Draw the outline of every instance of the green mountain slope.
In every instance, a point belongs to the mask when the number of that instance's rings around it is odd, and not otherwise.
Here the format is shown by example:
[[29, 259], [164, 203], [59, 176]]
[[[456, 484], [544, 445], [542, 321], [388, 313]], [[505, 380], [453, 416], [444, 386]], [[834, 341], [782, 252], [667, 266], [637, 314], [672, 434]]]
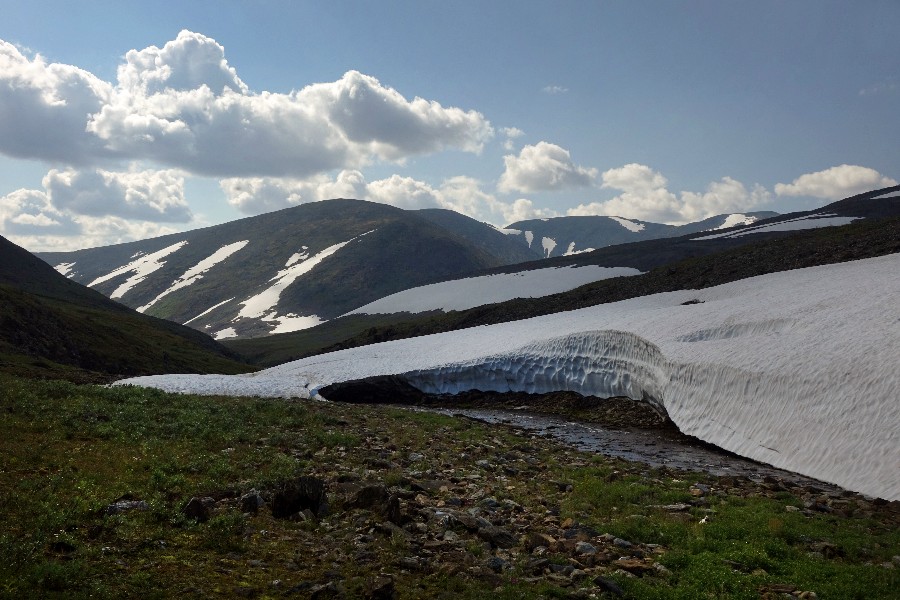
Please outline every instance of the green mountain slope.
[[205, 335], [180, 325], [140, 314], [62, 276], [42, 261], [4, 238], [0, 237], [0, 371], [38, 377], [58, 377], [78, 381], [100, 381], [126, 375], [180, 372], [202, 373], [207, 372], [230, 373], [245, 372], [253, 369], [238, 360], [236, 355]]

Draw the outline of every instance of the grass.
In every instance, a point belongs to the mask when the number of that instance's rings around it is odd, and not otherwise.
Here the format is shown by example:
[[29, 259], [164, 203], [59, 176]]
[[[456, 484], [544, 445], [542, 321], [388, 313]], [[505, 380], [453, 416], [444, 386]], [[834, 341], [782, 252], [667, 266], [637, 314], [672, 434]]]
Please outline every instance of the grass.
[[[344, 509], [337, 488], [347, 482], [378, 480], [410, 501], [420, 493], [436, 506], [467, 489], [473, 506], [486, 493], [500, 503], [515, 502], [516, 521], [540, 529], [549, 517], [571, 520], [641, 545], [659, 544], [658, 562], [672, 573], [633, 578], [611, 569], [605, 576], [619, 583], [630, 598], [758, 598], [760, 587], [785, 582], [824, 598], [892, 598], [900, 585], [897, 571], [881, 566], [900, 553], [900, 534], [895, 517], [874, 508], [844, 516], [788, 512], [785, 506], [802, 506], [802, 499], [784, 492], [763, 494], [730, 491], [736, 483], [696, 474], [678, 474], [573, 451], [548, 440], [441, 415], [374, 407], [242, 398], [179, 396], [142, 388], [110, 388], [0, 376], [0, 597], [142, 598], [225, 596], [276, 597], [291, 593], [304, 598], [313, 586], [338, 579], [349, 598], [362, 597], [382, 571], [393, 574], [399, 598], [565, 598], [578, 586], [591, 586], [589, 577], [571, 587], [549, 577], [532, 579], [524, 565], [532, 556], [520, 546], [506, 552], [511, 569], [489, 577], [445, 560], [419, 572], [397, 568], [397, 560], [422, 554], [421, 540], [398, 534], [378, 535], [380, 518], [366, 511]], [[254, 488], [265, 494], [298, 475], [312, 475], [328, 481], [332, 512], [320, 521], [274, 519], [266, 507], [254, 515], [240, 512], [237, 499]], [[715, 490], [680, 517], [653, 506], [692, 501], [691, 485], [702, 481]], [[181, 509], [191, 497], [210, 497], [218, 503], [205, 523], [186, 517]], [[461, 529], [462, 550], [476, 566], [497, 552]], [[417, 491], [416, 480], [453, 478], [452, 490]], [[118, 500], [143, 501], [146, 509], [111, 514], [108, 507]], [[503, 476], [477, 465], [482, 461], [517, 466]], [[568, 564], [570, 555], [553, 549], [548, 556], [555, 564]], [[834, 549], [834, 557], [812, 553], [821, 542]], [[378, 456], [392, 464], [372, 467]], [[554, 483], [571, 482], [571, 491]]]

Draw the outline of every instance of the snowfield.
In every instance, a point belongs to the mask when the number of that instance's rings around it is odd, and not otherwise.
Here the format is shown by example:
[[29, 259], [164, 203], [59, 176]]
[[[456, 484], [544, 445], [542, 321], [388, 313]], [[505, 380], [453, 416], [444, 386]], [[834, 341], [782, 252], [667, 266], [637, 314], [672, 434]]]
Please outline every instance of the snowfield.
[[741, 455], [885, 499], [900, 500], [900, 360], [900, 253], [872, 259], [771, 274], [701, 290], [671, 292], [525, 320], [379, 344], [316, 356], [244, 376], [169, 375], [135, 378], [119, 382], [189, 393], [309, 398], [330, 383], [386, 374], [401, 375], [424, 392], [452, 393], [468, 389], [538, 392], [566, 390], [602, 397], [622, 395], [645, 400], [665, 409], [682, 431]]
[[517, 298], [529, 298], [540, 297], [570, 290], [592, 282], [614, 277], [637, 275], [642, 272], [632, 268], [624, 267], [605, 268], [593, 265], [578, 267], [549, 268], [473, 277], [426, 285], [399, 292], [380, 299], [352, 311], [346, 314], [387, 314], [403, 312], [418, 313], [436, 310], [463, 310], [486, 304], [501, 302]]
[[814, 214], [769, 224], [749, 227], [736, 231], [710, 235], [694, 238], [696, 240], [708, 240], [722, 238], [734, 238], [756, 233], [778, 231], [792, 231], [847, 225], [860, 217], [842, 217], [831, 214]]

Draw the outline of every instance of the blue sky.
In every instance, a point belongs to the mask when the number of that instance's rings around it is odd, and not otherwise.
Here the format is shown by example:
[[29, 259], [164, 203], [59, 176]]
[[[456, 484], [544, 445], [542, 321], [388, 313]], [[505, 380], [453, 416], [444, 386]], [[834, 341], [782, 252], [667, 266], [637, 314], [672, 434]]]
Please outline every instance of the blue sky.
[[260, 0], [241, 2], [30, 2], [4, 6], [0, 38], [0, 233], [31, 250], [69, 249], [113, 243], [197, 227], [336, 196], [365, 198], [408, 208], [441, 206], [500, 226], [524, 218], [577, 214], [607, 214], [660, 222], [686, 222], [725, 212], [803, 210], [900, 180], [900, 37], [900, 4], [894, 1], [610, 2], [289, 2]]

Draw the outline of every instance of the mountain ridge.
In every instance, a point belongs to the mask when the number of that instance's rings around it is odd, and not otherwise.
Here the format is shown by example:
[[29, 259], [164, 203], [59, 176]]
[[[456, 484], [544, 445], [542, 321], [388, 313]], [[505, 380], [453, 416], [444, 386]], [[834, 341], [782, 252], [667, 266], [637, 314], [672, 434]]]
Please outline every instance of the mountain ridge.
[[80, 381], [102, 381], [133, 374], [154, 374], [174, 371], [236, 373], [254, 369], [240, 362], [239, 357], [204, 334], [172, 322], [141, 314], [97, 292], [67, 279], [31, 253], [0, 236], [0, 371], [42, 377], [56, 377]]

